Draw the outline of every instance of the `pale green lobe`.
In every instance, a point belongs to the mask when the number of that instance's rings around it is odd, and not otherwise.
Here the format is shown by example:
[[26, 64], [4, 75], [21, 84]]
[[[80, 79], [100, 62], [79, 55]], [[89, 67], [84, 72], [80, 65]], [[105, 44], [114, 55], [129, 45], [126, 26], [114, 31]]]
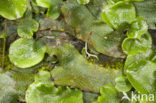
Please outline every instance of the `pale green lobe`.
[[145, 34], [148, 30], [148, 26], [146, 22], [147, 21], [143, 21], [145, 20], [141, 18], [137, 18], [133, 23], [132, 21], [132, 25], [131, 23], [130, 28], [127, 33], [128, 38], [135, 38], [140, 39], [143, 34]]
[[80, 4], [87, 4], [91, 1], [89, 0], [78, 0], [76, 1]]
[[16, 70], [16, 72], [11, 70], [10, 72], [9, 70], [5, 72], [1, 72], [0, 70], [0, 103], [18, 103], [19, 100], [24, 99], [24, 95], [27, 87], [29, 84], [33, 82], [33, 74], [30, 74], [18, 72]]
[[91, 43], [96, 50], [101, 53], [105, 54], [109, 56], [115, 57], [119, 58], [117, 57], [123, 58], [126, 56], [121, 52], [122, 50], [120, 47], [121, 44], [124, 37], [124, 34], [122, 32], [118, 32], [114, 31], [113, 30], [112, 28], [105, 24], [95, 24], [97, 25], [93, 25], [92, 28], [92, 34], [90, 40], [91, 38]]
[[79, 90], [71, 90], [70, 88], [66, 87], [60, 87], [56, 88], [53, 84], [46, 84], [38, 82], [34, 82], [34, 83], [30, 85], [26, 93], [26, 99], [27, 103], [83, 103], [82, 94], [83, 93]]
[[26, 38], [32, 38], [33, 37], [33, 33], [37, 31], [39, 26], [39, 23], [35, 20], [30, 18], [26, 18], [28, 19], [21, 20], [18, 26], [18, 30], [16, 31], [18, 31], [18, 35], [21, 37]]
[[151, 50], [152, 45], [152, 41], [151, 37], [149, 33], [145, 33], [140, 39], [127, 38], [123, 41], [122, 48], [125, 53], [129, 55], [135, 55], [135, 54], [147, 52], [150, 48]]
[[37, 5], [42, 7], [49, 8], [50, 8], [51, 4], [52, 4], [52, 0], [36, 0]]
[[55, 5], [57, 5], [63, 1], [61, 0], [36, 0], [37, 5], [42, 7], [49, 8]]
[[43, 57], [44, 59], [45, 50], [46, 52], [46, 47], [42, 45], [39, 44], [41, 43], [34, 41], [36, 40], [31, 39], [27, 39], [21, 38], [17, 40], [11, 44], [9, 51], [9, 57], [11, 62], [18, 67], [23, 68], [27, 68], [35, 65], [42, 61]]
[[80, 90], [76, 89], [70, 89], [69, 87], [65, 87], [59, 86], [60, 87], [55, 87], [52, 81], [50, 81], [50, 73], [48, 71], [44, 71], [42, 70], [38, 73], [39, 74], [35, 76], [35, 81], [34, 83], [30, 85], [26, 92], [26, 102], [29, 103], [83, 103], [82, 94], [82, 92]]
[[110, 4], [114, 4], [118, 2], [127, 1], [127, 2], [136, 1], [144, 1], [142, 0], [108, 0], [106, 1]]
[[150, 61], [144, 59], [144, 60], [137, 61], [133, 61], [135, 62], [129, 65], [127, 65], [130, 59], [126, 60], [126, 63], [127, 61], [125, 71], [128, 78], [134, 88], [141, 93], [154, 93], [156, 92], [155, 83], [156, 78], [155, 76], [156, 68], [156, 64]]
[[37, 5], [43, 7], [48, 8], [47, 15], [48, 16], [53, 20], [57, 19], [60, 15], [60, 11], [59, 4], [63, 3], [62, 2], [62, 0], [36, 0]]
[[18, 18], [22, 17], [27, 8], [27, 0], [0, 0], [0, 15], [1, 15], [5, 18], [9, 19], [10, 20], [14, 20]]
[[145, 94], [156, 93], [156, 89], [155, 85], [156, 85], [155, 83], [156, 79], [156, 74], [155, 76], [156, 70], [155, 54], [151, 49], [145, 53], [141, 53], [136, 55], [129, 55], [126, 60], [124, 68], [124, 70], [126, 74], [128, 79], [133, 87], [142, 94]]
[[[99, 8], [93, 5], [97, 5], [104, 4], [104, 1], [94, 1], [94, 4], [88, 4], [89, 9], [85, 6], [84, 5], [80, 5], [74, 2], [75, 1], [70, 1], [70, 3], [65, 4], [62, 8], [63, 13], [68, 26], [65, 26], [65, 31], [68, 32], [77, 38], [83, 40], [83, 41], [88, 43], [88, 46], [89, 44], [91, 48], [89, 49], [93, 48], [97, 51], [103, 54], [114, 57], [119, 58], [124, 58], [125, 56], [122, 51], [121, 46], [120, 46], [122, 42], [125, 35], [121, 32], [114, 31], [110, 26], [104, 23], [98, 22], [96, 21], [98, 20], [94, 19], [100, 17], [100, 13], [98, 12]], [[75, 29], [76, 33], [76, 36], [74, 32], [73, 32]], [[93, 12], [94, 14], [94, 15], [92, 14]], [[96, 17], [93, 16], [96, 15]], [[100, 9], [102, 8], [101, 6]]]
[[128, 77], [122, 76], [118, 77], [115, 79], [116, 84], [115, 88], [120, 92], [128, 92], [132, 87], [127, 78]]
[[48, 9], [47, 13], [47, 17], [48, 16], [53, 20], [57, 19], [60, 15], [60, 8], [57, 6], [53, 6], [53, 7]]
[[73, 46], [69, 44], [65, 44], [65, 45], [59, 47], [52, 51], [54, 52], [53, 54], [57, 56], [59, 62], [59, 66], [54, 68], [51, 72], [53, 78], [56, 85], [71, 86], [77, 87], [83, 89], [81, 90], [85, 90], [99, 93], [101, 87], [105, 84], [115, 85], [115, 78], [121, 75], [121, 71], [120, 70], [116, 70], [105, 68], [103, 68], [95, 64], [92, 64], [87, 61]]
[[107, 5], [104, 9], [101, 15], [102, 15], [102, 17], [104, 21], [105, 22], [115, 29], [117, 30], [121, 30], [127, 27], [129, 23], [130, 25], [130, 23], [135, 20], [136, 14], [134, 5], [132, 3], [124, 2], [119, 2], [117, 3], [113, 4], [115, 5]]
[[113, 86], [109, 85], [106, 85], [100, 89], [100, 92], [101, 96], [99, 96], [97, 101], [93, 102], [94, 103], [120, 103], [117, 97], [117, 91]]
[[50, 72], [42, 70], [41, 69], [37, 75], [35, 75], [35, 82], [48, 83], [50, 83], [50, 79], [51, 75]]

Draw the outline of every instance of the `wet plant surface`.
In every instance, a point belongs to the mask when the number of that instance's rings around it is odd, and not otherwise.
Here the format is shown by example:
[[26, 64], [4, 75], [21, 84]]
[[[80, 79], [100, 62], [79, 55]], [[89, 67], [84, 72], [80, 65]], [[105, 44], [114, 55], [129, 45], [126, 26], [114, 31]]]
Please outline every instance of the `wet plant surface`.
[[156, 99], [155, 95], [156, 91], [156, 53], [155, 55], [156, 33], [155, 19], [156, 13], [156, 0], [19, 0], [0, 0], [0, 82], [0, 103], [155, 103]]

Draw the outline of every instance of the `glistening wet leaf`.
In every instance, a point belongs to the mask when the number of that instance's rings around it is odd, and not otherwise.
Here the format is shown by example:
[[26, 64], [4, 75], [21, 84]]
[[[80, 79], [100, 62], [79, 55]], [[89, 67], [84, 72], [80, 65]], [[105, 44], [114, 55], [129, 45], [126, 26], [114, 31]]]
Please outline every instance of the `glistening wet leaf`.
[[[12, 43], [10, 47], [9, 52], [10, 61], [15, 65], [18, 67], [23, 68], [27, 68], [35, 65], [42, 61], [43, 57], [44, 59], [45, 50], [46, 52], [46, 47], [42, 45], [42, 47], [38, 42], [36, 45], [36, 41], [32, 39], [28, 39], [20, 38], [21, 39], [17, 39], [14, 43]], [[38, 46], [37, 48], [34, 46]]]

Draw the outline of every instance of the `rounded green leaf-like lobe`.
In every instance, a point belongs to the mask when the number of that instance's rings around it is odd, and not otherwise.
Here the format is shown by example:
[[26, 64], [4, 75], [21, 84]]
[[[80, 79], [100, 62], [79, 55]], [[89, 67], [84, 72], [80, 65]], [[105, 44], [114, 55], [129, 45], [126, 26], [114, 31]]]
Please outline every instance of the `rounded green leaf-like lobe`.
[[38, 30], [39, 24], [36, 20], [29, 18], [30, 19], [26, 19], [21, 21], [20, 22], [18, 26], [18, 34], [20, 37], [27, 38], [32, 38], [33, 34], [33, 32], [36, 32]]
[[128, 38], [136, 38], [140, 39], [142, 35], [146, 33], [148, 29], [148, 26], [146, 22], [141, 18], [137, 18], [137, 20], [132, 23], [130, 27], [130, 31], [129, 29], [127, 33]]
[[138, 91], [143, 94], [148, 93], [156, 93], [156, 73], [155, 75], [156, 71], [155, 54], [152, 50], [149, 50], [149, 51], [145, 53], [141, 53], [136, 55], [129, 55], [126, 60], [124, 69], [125, 73], [126, 74], [128, 79], [133, 87]]
[[142, 0], [107, 0], [109, 4], [114, 4], [118, 2], [125, 1], [129, 2], [134, 1], [144, 1]]
[[37, 5], [42, 7], [49, 8], [60, 3], [61, 2], [63, 1], [61, 0], [36, 0]]
[[52, 0], [36, 0], [37, 5], [43, 7], [49, 8], [51, 6], [52, 2]]
[[33, 74], [29, 74], [28, 72], [28, 74], [23, 72], [22, 74], [22, 72], [12, 71], [1, 72], [1, 67], [0, 70], [0, 103], [20, 103], [18, 102], [24, 99], [24, 95], [27, 87], [29, 84], [33, 82]]
[[122, 75], [120, 70], [111, 69], [107, 68], [103, 68], [95, 64], [93, 64], [87, 61], [77, 50], [73, 45], [69, 44], [65, 44], [65, 45], [58, 47], [52, 50], [53, 53], [49, 54], [55, 55], [57, 56], [59, 64], [59, 68], [58, 66], [54, 68], [51, 72], [52, 77], [54, 80], [55, 85], [68, 85], [80, 88], [83, 90], [91, 91], [94, 92], [98, 93], [100, 90], [100, 88], [106, 84], [115, 85], [115, 78], [121, 75]]
[[102, 13], [102, 17], [104, 21], [105, 22], [115, 29], [117, 30], [121, 30], [127, 27], [129, 23], [130, 24], [133, 21], [135, 20], [136, 14], [134, 5], [132, 3], [128, 3], [123, 1], [124, 2], [119, 2], [112, 5], [109, 5], [105, 7]]
[[[125, 72], [130, 82], [135, 89], [141, 93], [155, 93], [156, 91], [155, 85], [156, 81], [156, 75], [155, 77], [156, 69], [156, 64], [150, 61], [146, 60], [139, 60], [141, 61], [136, 61], [130, 65], [126, 65], [127, 68], [125, 68]], [[129, 58], [126, 62], [128, 63], [129, 62]]]
[[89, 0], [78, 0], [76, 1], [80, 4], [87, 4], [91, 1]]
[[29, 103], [83, 103], [82, 94], [82, 92], [80, 90], [76, 89], [70, 89], [69, 87], [65, 87], [59, 86], [60, 87], [55, 87], [52, 81], [50, 81], [50, 76], [51, 78], [50, 72], [46, 71], [42, 71], [44, 70], [40, 71], [38, 75], [35, 76], [35, 82], [29, 86], [28, 90], [26, 92], [26, 102]]
[[31, 39], [27, 39], [21, 38], [17, 40], [11, 44], [9, 51], [9, 55], [10, 61], [16, 65], [18, 67], [23, 68], [27, 68], [35, 65], [39, 63], [44, 57], [45, 51], [46, 51], [46, 47], [42, 45], [39, 44], [41, 43], [34, 41], [36, 40]]
[[100, 92], [101, 96], [99, 96], [97, 101], [93, 102], [94, 103], [119, 103], [119, 101], [117, 97], [117, 90], [111, 85], [105, 85], [104, 87], [100, 89]]
[[54, 7], [48, 9], [47, 16], [48, 16], [53, 20], [57, 19], [60, 15], [60, 10], [58, 6], [54, 6]]
[[116, 84], [115, 88], [119, 91], [122, 92], [128, 92], [132, 87], [128, 80], [125, 76], [121, 76], [119, 78], [118, 76], [115, 80]]
[[36, 75], [35, 76], [35, 82], [49, 83], [50, 83], [50, 79], [51, 75], [50, 72], [42, 70]]
[[146, 51], [150, 49], [152, 45], [152, 41], [151, 37], [149, 33], [147, 33], [145, 34], [139, 39], [135, 39], [127, 38], [123, 41], [122, 46], [123, 51], [127, 54], [130, 55], [134, 55], [138, 53], [141, 53], [148, 52]]
[[39, 6], [43, 7], [48, 8], [47, 15], [48, 16], [53, 20], [57, 19], [60, 15], [60, 11], [59, 4], [63, 3], [62, 2], [62, 0], [36, 0], [38, 6]]
[[18, 18], [22, 17], [27, 8], [27, 0], [0, 0], [0, 15], [1, 15], [6, 18], [10, 20], [14, 20]]
[[57, 88], [52, 84], [47, 84], [36, 82], [32, 84], [31, 84], [28, 89], [26, 93], [26, 99], [27, 103], [83, 103], [82, 96], [82, 92], [78, 90], [72, 90], [69, 88], [65, 88], [61, 87]]

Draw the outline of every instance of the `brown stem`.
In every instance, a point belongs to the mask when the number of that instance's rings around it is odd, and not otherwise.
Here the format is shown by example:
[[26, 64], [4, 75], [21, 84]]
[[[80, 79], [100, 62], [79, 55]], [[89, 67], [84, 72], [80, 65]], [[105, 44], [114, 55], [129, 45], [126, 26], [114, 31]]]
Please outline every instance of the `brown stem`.
[[6, 19], [5, 24], [4, 36], [3, 43], [3, 50], [2, 63], [2, 68], [4, 68], [5, 62], [5, 54], [6, 46], [6, 42], [7, 30], [7, 21]]

